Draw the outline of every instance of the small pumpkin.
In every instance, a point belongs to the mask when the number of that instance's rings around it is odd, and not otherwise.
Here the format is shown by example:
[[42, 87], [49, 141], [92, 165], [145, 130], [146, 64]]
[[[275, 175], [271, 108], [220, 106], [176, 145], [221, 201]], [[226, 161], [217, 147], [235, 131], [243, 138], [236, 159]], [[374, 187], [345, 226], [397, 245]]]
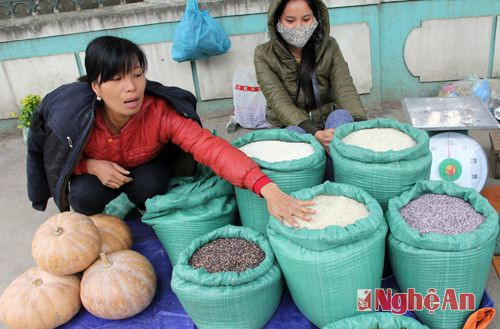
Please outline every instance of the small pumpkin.
[[157, 281], [155, 272], [152, 265], [147, 258], [136, 252], [131, 250], [123, 250], [114, 252], [109, 254], [101, 253], [99, 259], [84, 272], [81, 284], [81, 289], [80, 296], [83, 304], [86, 309], [95, 316], [102, 318], [115, 320], [131, 317], [141, 312], [151, 303], [156, 291]]
[[90, 218], [98, 229], [101, 239], [101, 252], [108, 253], [116, 251], [130, 249], [132, 245], [132, 234], [130, 229], [126, 223], [118, 217], [105, 214], [98, 214], [90, 216]]
[[61, 325], [67, 322], [77, 314], [81, 307], [80, 296], [80, 279], [77, 275], [63, 276], [55, 276], [37, 267], [33, 267], [14, 279], [5, 290], [0, 297], [0, 319], [11, 329], [50, 329]]
[[32, 256], [39, 267], [52, 274], [61, 276], [73, 274], [84, 270], [93, 263], [98, 256], [101, 245], [101, 239], [97, 228], [89, 217], [78, 213], [64, 212], [51, 217], [38, 228], [32, 241]]

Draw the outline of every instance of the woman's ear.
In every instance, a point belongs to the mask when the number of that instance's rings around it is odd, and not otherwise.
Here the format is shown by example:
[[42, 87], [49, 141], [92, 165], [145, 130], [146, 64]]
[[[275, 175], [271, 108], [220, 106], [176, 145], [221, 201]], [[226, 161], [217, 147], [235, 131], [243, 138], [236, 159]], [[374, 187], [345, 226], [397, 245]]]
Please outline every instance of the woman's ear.
[[94, 81], [94, 82], [91, 83], [91, 87], [95, 94], [99, 97], [100, 95], [100, 87], [98, 83]]

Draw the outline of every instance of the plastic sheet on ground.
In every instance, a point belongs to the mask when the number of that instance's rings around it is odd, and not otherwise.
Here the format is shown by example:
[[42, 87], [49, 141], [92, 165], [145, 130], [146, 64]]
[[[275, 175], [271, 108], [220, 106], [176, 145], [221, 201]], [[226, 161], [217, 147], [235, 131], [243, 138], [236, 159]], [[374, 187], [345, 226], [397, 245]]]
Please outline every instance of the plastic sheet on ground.
[[[136, 329], [140, 328], [155, 329], [165, 328], [174, 329], [192, 329], [196, 328], [170, 287], [172, 268], [164, 248], [150, 227], [140, 221], [140, 214], [134, 210], [125, 220], [132, 230], [134, 243], [132, 249], [144, 255], [153, 265], [158, 278], [158, 285], [156, 294], [152, 302], [146, 310], [131, 318], [122, 320], [107, 320], [98, 318], [92, 315], [83, 308], [71, 321], [59, 327], [63, 329], [92, 329], [96, 328], [105, 329]], [[286, 290], [276, 313], [264, 328], [269, 329], [315, 328], [296, 307], [288, 291]], [[485, 293], [480, 307], [492, 307], [493, 303], [489, 296]], [[391, 278], [383, 281], [383, 287], [396, 287], [395, 281]], [[405, 315], [415, 317], [408, 311]]]

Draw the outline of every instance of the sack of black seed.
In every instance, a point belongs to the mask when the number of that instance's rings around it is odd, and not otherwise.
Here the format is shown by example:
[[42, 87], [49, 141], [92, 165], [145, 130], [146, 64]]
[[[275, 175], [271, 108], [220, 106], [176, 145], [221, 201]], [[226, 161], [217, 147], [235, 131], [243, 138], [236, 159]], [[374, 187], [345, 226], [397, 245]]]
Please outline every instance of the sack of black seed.
[[375, 329], [373, 328], [382, 329], [429, 329], [429, 327], [408, 316], [394, 314], [390, 312], [373, 312], [375, 313], [362, 314], [336, 321], [322, 328], [323, 329]]
[[431, 328], [442, 329], [462, 328], [468, 317], [479, 306], [485, 289], [496, 240], [499, 231], [498, 214], [485, 198], [473, 189], [463, 188], [453, 183], [437, 181], [420, 181], [410, 190], [397, 197], [390, 200], [386, 216], [390, 229], [388, 244], [391, 263], [399, 287], [405, 292], [410, 288], [415, 288], [415, 293], [433, 300], [422, 310], [415, 310], [417, 317]]
[[270, 319], [276, 310], [281, 299], [283, 284], [280, 270], [268, 241], [263, 235], [249, 228], [227, 225], [203, 236], [193, 241], [189, 247], [181, 253], [179, 260], [173, 270], [171, 285], [184, 308], [198, 328], [228, 329], [247, 328], [262, 328]]
[[[384, 260], [386, 235], [388, 229], [378, 202], [362, 189], [344, 184], [325, 182], [324, 184], [292, 193], [294, 197], [304, 200], [315, 199], [316, 212], [309, 223], [299, 221], [300, 228], [294, 228], [271, 216], [269, 220], [268, 231], [269, 240], [279, 263], [294, 302], [303, 314], [317, 326], [321, 327], [342, 318], [358, 314], [356, 302], [358, 289], [374, 289], [380, 287]], [[324, 204], [321, 199], [326, 199]]]
[[173, 267], [177, 261], [179, 255], [193, 240], [209, 232], [234, 222], [236, 211], [236, 201], [234, 193], [234, 187], [229, 183], [216, 175], [207, 167], [198, 164], [196, 175], [187, 177], [176, 177], [170, 180], [167, 194], [156, 196], [146, 201], [146, 211], [141, 220], [152, 227], [166, 250]]
[[[321, 184], [324, 174], [326, 162], [325, 151], [319, 142], [310, 134], [302, 134], [284, 129], [268, 129], [251, 132], [235, 140], [232, 144], [257, 162], [262, 171], [270, 178], [287, 194], [304, 188]], [[238, 207], [243, 226], [249, 227], [258, 231], [263, 234], [267, 234], [266, 229], [268, 222], [269, 214], [265, 200], [246, 189], [235, 188]]]
[[398, 196], [403, 192], [409, 190], [417, 181], [429, 179], [432, 159], [429, 147], [429, 138], [426, 132], [392, 119], [375, 119], [367, 121], [344, 124], [335, 130], [334, 137], [330, 145], [330, 153], [332, 158], [336, 182], [357, 186], [365, 190], [376, 199], [385, 211], [390, 198]]

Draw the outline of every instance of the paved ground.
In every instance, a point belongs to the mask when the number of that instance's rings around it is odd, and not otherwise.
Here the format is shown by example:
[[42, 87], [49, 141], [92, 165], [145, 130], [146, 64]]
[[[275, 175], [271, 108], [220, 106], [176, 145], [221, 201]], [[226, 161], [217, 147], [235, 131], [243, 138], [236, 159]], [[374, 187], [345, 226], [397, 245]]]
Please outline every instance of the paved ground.
[[[27, 199], [25, 165], [26, 149], [20, 134], [0, 137], [0, 166], [2, 173], [0, 195], [0, 208], [3, 214], [0, 218], [0, 263], [2, 267], [0, 274], [0, 293], [17, 276], [35, 264], [31, 256], [31, 240], [38, 226], [58, 211], [51, 200], [47, 209], [44, 213], [33, 210]], [[204, 126], [210, 129], [216, 129], [220, 137], [231, 140], [247, 132], [245, 129], [239, 129], [233, 134], [226, 134], [225, 125], [228, 120], [228, 115], [222, 115], [203, 119]], [[500, 305], [500, 282], [493, 269], [490, 270], [487, 290], [495, 301], [496, 305]], [[400, 108], [395, 107], [382, 110], [371, 112], [371, 116], [394, 117], [404, 121]], [[470, 136], [474, 138], [484, 147], [485, 151], [489, 151], [489, 142], [486, 131], [471, 132]], [[495, 329], [500, 329], [500, 318], [498, 315], [490, 328]], [[487, 184], [500, 184], [499, 180], [489, 179]], [[4, 328], [1, 323], [0, 328]]]

